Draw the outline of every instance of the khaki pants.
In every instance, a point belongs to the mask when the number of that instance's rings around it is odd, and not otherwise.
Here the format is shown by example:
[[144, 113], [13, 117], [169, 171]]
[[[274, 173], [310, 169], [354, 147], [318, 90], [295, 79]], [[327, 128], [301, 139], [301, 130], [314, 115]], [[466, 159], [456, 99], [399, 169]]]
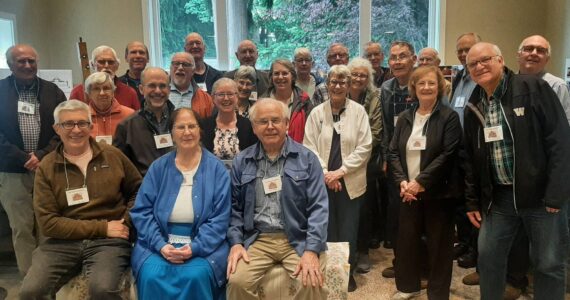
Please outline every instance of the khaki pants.
[[[266, 272], [276, 264], [280, 264], [290, 275], [293, 274], [300, 260], [300, 258], [293, 247], [289, 243], [285, 234], [260, 234], [256, 241], [247, 250], [250, 260], [248, 264], [242, 259], [238, 262], [235, 273], [230, 275], [227, 287], [227, 299], [232, 300], [259, 299], [257, 291], [260, 281]], [[293, 277], [297, 282], [298, 289], [292, 299], [326, 299], [328, 292], [325, 286], [313, 288], [310, 284], [304, 287], [302, 283], [302, 278], [300, 274], [297, 278]], [[326, 261], [326, 253], [321, 252], [319, 261], [321, 270], [324, 278]]]
[[0, 172], [0, 202], [8, 217], [10, 226], [12, 230], [12, 238], [19, 271], [23, 274], [27, 272], [31, 265], [32, 252], [36, 248], [37, 242], [34, 232], [34, 213], [32, 204], [33, 200], [34, 173], [30, 172], [24, 173], [10, 173]]

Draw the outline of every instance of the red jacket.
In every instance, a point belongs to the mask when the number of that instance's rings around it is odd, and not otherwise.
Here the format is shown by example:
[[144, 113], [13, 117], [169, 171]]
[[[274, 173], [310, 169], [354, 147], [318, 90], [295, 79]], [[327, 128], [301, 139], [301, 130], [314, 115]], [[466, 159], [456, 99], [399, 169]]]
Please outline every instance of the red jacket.
[[105, 116], [99, 115], [95, 111], [93, 103], [89, 103], [91, 110], [93, 128], [90, 135], [94, 138], [97, 136], [108, 135], [114, 136], [117, 125], [124, 119], [134, 113], [134, 110], [121, 104], [114, 98], [112, 105], [110, 114]]
[[[140, 109], [140, 103], [136, 91], [116, 78], [115, 77], [114, 83], [116, 87], [114, 94], [115, 97], [121, 105], [128, 107], [136, 111]], [[74, 87], [70, 95], [69, 99], [73, 99], [80, 100], [86, 103], [89, 103], [85, 96], [85, 93], [83, 83]]]

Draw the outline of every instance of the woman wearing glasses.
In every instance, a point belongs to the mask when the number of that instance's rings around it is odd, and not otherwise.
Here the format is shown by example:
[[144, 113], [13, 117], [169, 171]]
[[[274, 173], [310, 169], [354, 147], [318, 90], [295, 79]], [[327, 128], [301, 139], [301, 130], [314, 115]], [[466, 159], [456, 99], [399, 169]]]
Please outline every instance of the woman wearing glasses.
[[244, 118], [248, 118], [249, 112], [250, 107], [254, 104], [258, 97], [257, 93], [255, 90], [256, 76], [256, 72], [254, 68], [250, 66], [244, 65], [239, 67], [235, 73], [234, 79], [237, 84], [238, 97], [237, 110], [238, 114]]
[[295, 85], [297, 75], [294, 66], [290, 61], [283, 59], [276, 59], [271, 65], [269, 73], [270, 84], [266, 94], [262, 97], [275, 99], [284, 103], [288, 106], [290, 116], [288, 134], [292, 139], [300, 143], [303, 142], [305, 123], [308, 115], [312, 108], [311, 102], [308, 94]]
[[[416, 69], [411, 75], [408, 86], [411, 96], [418, 100], [419, 106], [407, 110], [400, 114], [389, 149], [388, 158], [396, 184], [399, 188], [401, 199], [397, 245], [398, 252], [395, 263], [395, 277], [398, 291], [391, 299], [409, 299], [418, 295], [420, 290], [420, 277], [422, 261], [427, 259], [429, 269], [427, 293], [429, 299], [448, 299], [452, 272], [453, 248], [453, 235], [454, 231], [453, 218], [455, 208], [453, 200], [461, 194], [463, 177], [459, 168], [459, 154], [462, 131], [458, 115], [454, 110], [441, 102], [445, 89], [445, 80], [440, 70], [433, 66], [424, 66]], [[428, 253], [424, 252], [421, 239], [425, 233]]]
[[250, 121], [236, 113], [236, 107], [238, 99], [238, 88], [236, 82], [228, 78], [222, 78], [215, 82], [212, 88], [214, 103], [217, 109], [217, 113], [208, 118], [204, 119], [201, 124], [204, 134], [202, 141], [205, 148], [222, 160], [231, 160], [241, 151], [257, 142], [257, 138], [253, 132]]
[[349, 262], [351, 266], [351, 275], [349, 281], [349, 291], [355, 291], [356, 283], [352, 275], [356, 266], [356, 246], [361, 202], [364, 198], [367, 184], [366, 177], [366, 167], [372, 148], [372, 137], [367, 113], [363, 106], [347, 98], [348, 89], [351, 84], [351, 73], [348, 67], [344, 65], [336, 65], [331, 68], [327, 78], [327, 85], [330, 101], [326, 101], [317, 106], [310, 114], [305, 129], [305, 135], [303, 144], [317, 154], [325, 175], [325, 181], [329, 198], [329, 213], [328, 242], [350, 242]]
[[200, 146], [201, 135], [195, 112], [188, 108], [181, 108], [173, 111], [171, 128], [175, 149], [152, 163], [141, 186], [130, 214], [138, 233], [138, 238], [132, 254], [132, 267], [137, 283], [138, 299], [218, 299], [225, 297], [226, 265], [229, 249], [225, 239], [229, 223], [231, 200], [229, 175], [223, 164], [212, 154]]
[[134, 112], [134, 110], [119, 103], [114, 96], [115, 86], [110, 75], [104, 72], [95, 72], [88, 77], [85, 81], [85, 93], [90, 107], [93, 127], [91, 131], [91, 136], [98, 142], [104, 142], [110, 145], [112, 144], [112, 138], [115, 133], [116, 128], [119, 123]]

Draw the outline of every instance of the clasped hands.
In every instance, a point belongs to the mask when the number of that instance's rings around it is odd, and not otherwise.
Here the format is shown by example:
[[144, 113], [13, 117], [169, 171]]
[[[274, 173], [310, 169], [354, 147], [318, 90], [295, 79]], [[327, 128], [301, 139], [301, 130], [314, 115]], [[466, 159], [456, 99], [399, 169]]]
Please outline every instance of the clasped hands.
[[330, 171], [326, 173], [325, 174], [325, 182], [328, 188], [336, 192], [338, 192], [342, 190], [342, 185], [340, 181], [343, 177], [344, 177], [345, 173], [342, 169], [338, 169], [334, 171]]
[[171, 263], [176, 264], [181, 264], [192, 257], [192, 252], [191, 247], [187, 244], [179, 248], [175, 248], [172, 244], [167, 244], [162, 247], [160, 251], [163, 257]]
[[417, 200], [417, 194], [425, 191], [425, 188], [418, 183], [417, 181], [413, 180], [409, 182], [408, 182], [404, 180], [400, 184], [400, 197], [402, 197], [402, 202], [410, 202], [411, 204], [411, 201]]

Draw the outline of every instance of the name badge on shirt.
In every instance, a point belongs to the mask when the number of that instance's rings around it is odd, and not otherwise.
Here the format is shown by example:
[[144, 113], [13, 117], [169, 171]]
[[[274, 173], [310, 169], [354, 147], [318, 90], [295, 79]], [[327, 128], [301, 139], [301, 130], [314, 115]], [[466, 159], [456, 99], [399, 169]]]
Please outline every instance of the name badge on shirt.
[[66, 191], [66, 197], [68, 205], [68, 206], [72, 206], [80, 204], [89, 202], [89, 197], [88, 192], [86, 186], [81, 188], [69, 190]]
[[166, 133], [168, 134], [155, 135], [154, 137], [156, 149], [160, 149], [173, 146], [173, 143], [172, 138], [170, 133]]
[[282, 187], [281, 177], [279, 176], [273, 176], [275, 177], [267, 178], [262, 180], [263, 185], [265, 194], [270, 194], [276, 192], [281, 191]]
[[484, 128], [484, 132], [485, 142], [492, 142], [499, 141], [503, 140], [503, 133], [502, 126], [495, 126], [491, 127], [488, 127]]
[[465, 97], [463, 96], [458, 96], [457, 98], [456, 96], [455, 103], [454, 107], [459, 108], [460, 108], [464, 107], [465, 101]]
[[100, 143], [104, 143], [110, 145], [112, 145], [112, 135], [97, 135], [95, 138], [96, 141]]
[[205, 82], [203, 83], [197, 83], [198, 87], [203, 91], [207, 92], [207, 87]]
[[409, 150], [425, 150], [426, 148], [426, 138], [427, 137], [424, 136], [420, 137], [412, 138], [411, 142], [409, 146]]
[[335, 122], [334, 121], [333, 126], [335, 130], [338, 134], [341, 134], [341, 127], [340, 122]]
[[394, 127], [395, 127], [397, 123], [398, 117], [399, 116], [394, 116], [394, 125], [393, 123]]
[[22, 101], [18, 101], [18, 112], [21, 113], [30, 114], [34, 114], [35, 112], [35, 106], [34, 104]]
[[256, 101], [257, 101], [258, 97], [258, 95], [256, 91], [252, 91], [249, 97], [249, 100]]

